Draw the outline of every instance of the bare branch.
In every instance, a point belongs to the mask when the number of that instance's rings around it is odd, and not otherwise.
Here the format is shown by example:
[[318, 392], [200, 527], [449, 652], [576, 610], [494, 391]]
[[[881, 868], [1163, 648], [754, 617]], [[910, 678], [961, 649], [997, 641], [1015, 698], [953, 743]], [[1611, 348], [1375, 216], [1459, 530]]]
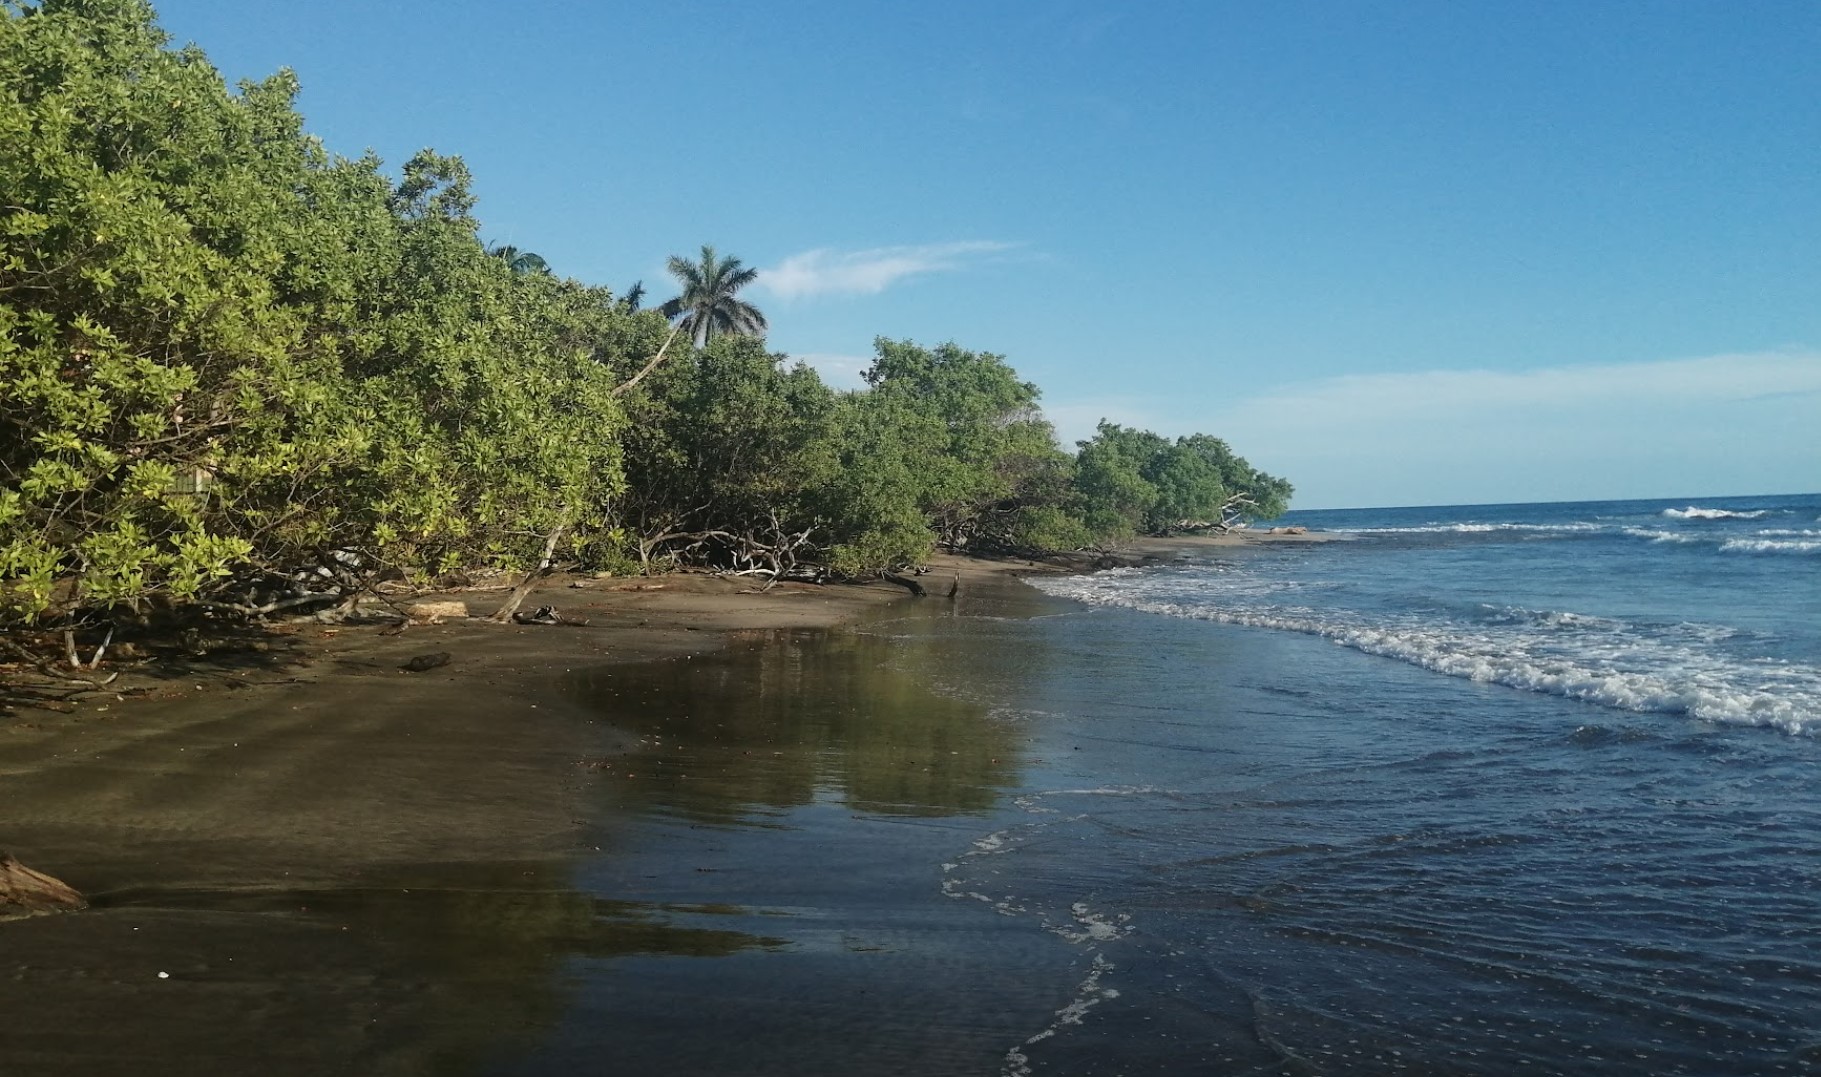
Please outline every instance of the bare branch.
[[616, 398], [629, 391], [655, 369], [664, 359], [667, 351], [681, 330], [681, 324], [673, 327], [664, 344], [648, 363], [628, 380], [612, 390], [611, 395]]

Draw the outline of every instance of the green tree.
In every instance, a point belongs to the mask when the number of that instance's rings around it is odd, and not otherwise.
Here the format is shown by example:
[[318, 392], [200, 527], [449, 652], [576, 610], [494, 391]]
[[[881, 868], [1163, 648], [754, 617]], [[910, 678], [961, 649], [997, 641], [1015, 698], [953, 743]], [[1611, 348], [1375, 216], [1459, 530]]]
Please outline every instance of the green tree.
[[1079, 443], [1074, 478], [1078, 514], [1097, 541], [1123, 541], [1144, 530], [1160, 494], [1144, 474], [1152, 460], [1168, 443], [1153, 433], [1128, 428], [1102, 421], [1094, 439]]
[[1097, 537], [1116, 541], [1137, 534], [1162, 535], [1185, 529], [1233, 527], [1245, 519], [1272, 518], [1286, 510], [1291, 484], [1255, 469], [1219, 439], [1200, 433], [1171, 441], [1154, 433], [1102, 421], [1094, 438], [1079, 444], [1075, 472], [1076, 509], [1082, 520]]
[[511, 245], [500, 245], [488, 249], [489, 253], [507, 264], [515, 274], [540, 273], [549, 274], [551, 271], [546, 260], [534, 252], [526, 251]]
[[929, 350], [910, 341], [876, 340], [876, 362], [863, 374], [877, 405], [896, 417], [896, 448], [915, 479], [916, 504], [939, 543], [953, 549], [1016, 549], [1026, 545], [1027, 509], [1058, 500], [1063, 493], [1068, 461], [1056, 444], [1053, 430], [1038, 408], [1038, 387], [1021, 380], [1001, 356], [966, 351], [949, 342]]
[[297, 401], [313, 361], [297, 347], [305, 328], [295, 312], [272, 302], [272, 285], [300, 207], [295, 190], [310, 162], [289, 104], [296, 82], [285, 72], [232, 96], [198, 51], [167, 52], [146, 5], [135, 0], [90, 0], [0, 7], [0, 234], [0, 599], [6, 620], [31, 620], [48, 611], [140, 605], [149, 599], [194, 597], [227, 576], [252, 552], [249, 540], [224, 527], [208, 493], [172, 494], [205, 486], [229, 439]]
[[396, 186], [383, 178], [377, 158], [335, 159], [303, 132], [288, 71], [231, 93], [198, 49], [171, 51], [140, 0], [55, 0], [36, 7], [0, 6], [0, 261], [0, 625], [201, 599], [267, 609], [313, 564], [350, 587], [376, 568], [525, 562], [554, 524], [591, 525], [619, 483], [617, 382], [663, 333], [661, 320], [622, 313], [606, 293], [537, 273], [519, 275], [479, 244], [462, 162], [426, 151], [406, 163]]
[[820, 501], [836, 467], [835, 396], [809, 366], [787, 366], [753, 337], [719, 337], [704, 348], [666, 364], [627, 401], [630, 421], [625, 440], [627, 486], [612, 505], [641, 563], [677, 559], [773, 576], [793, 570], [801, 561], [818, 559], [831, 538]]
[[[469, 173], [460, 158], [423, 150], [391, 181], [377, 157], [338, 158], [303, 131], [290, 72], [230, 89], [198, 48], [171, 50], [143, 0], [0, 0], [0, 630], [127, 616], [189, 602], [265, 613], [355, 592], [379, 570], [532, 565], [560, 546], [580, 554], [687, 560], [776, 577], [815, 562], [855, 576], [919, 561], [935, 547], [1026, 552], [1282, 512], [1291, 490], [1204, 434], [1175, 440], [1106, 423], [1073, 459], [1058, 449], [1032, 386], [995, 355], [881, 339], [863, 391], [836, 394], [807, 368], [763, 349], [764, 316], [736, 296], [756, 273], [704, 246], [701, 261], [670, 260], [684, 293], [658, 311], [642, 311], [638, 284], [623, 297], [551, 274], [533, 254], [480, 242]], [[671, 357], [667, 344], [686, 328], [698, 347]]]
[[768, 327], [765, 317], [756, 307], [738, 298], [736, 293], [756, 279], [757, 271], [743, 265], [739, 258], [719, 258], [712, 246], [703, 245], [699, 263], [680, 256], [671, 256], [666, 267], [683, 288], [681, 294], [662, 305], [661, 310], [666, 318], [677, 319], [699, 348], [720, 334], [763, 336]]

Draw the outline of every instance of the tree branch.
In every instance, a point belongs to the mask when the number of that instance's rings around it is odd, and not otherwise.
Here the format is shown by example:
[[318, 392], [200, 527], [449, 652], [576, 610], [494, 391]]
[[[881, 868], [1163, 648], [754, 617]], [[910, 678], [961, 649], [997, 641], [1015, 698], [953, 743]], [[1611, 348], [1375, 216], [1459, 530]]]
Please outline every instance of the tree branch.
[[648, 363], [628, 380], [612, 390], [611, 395], [617, 398], [630, 390], [655, 369], [663, 360], [669, 347], [680, 331], [681, 324], [674, 325], [664, 344]]

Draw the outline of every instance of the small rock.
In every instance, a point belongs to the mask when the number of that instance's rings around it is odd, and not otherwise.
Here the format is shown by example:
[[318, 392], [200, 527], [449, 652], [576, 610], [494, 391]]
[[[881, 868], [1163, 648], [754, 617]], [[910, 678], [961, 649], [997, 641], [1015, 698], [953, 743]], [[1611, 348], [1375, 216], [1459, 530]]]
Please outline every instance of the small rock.
[[421, 672], [440, 667], [449, 663], [452, 659], [452, 654], [448, 652], [437, 652], [413, 657], [403, 664], [402, 669], [409, 672]]

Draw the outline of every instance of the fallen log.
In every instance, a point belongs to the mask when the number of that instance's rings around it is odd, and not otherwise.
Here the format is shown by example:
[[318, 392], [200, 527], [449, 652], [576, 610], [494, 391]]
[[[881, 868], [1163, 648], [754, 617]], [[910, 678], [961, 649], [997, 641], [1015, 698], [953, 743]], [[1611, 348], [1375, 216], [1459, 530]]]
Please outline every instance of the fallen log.
[[894, 584], [904, 587], [917, 597], [925, 597], [927, 593], [924, 587], [916, 580], [890, 572], [881, 573], [883, 579]]
[[405, 608], [404, 612], [409, 621], [428, 624], [440, 624], [444, 619], [465, 620], [470, 616], [465, 602], [457, 600], [446, 601], [425, 601], [412, 603]]
[[531, 613], [517, 612], [512, 615], [512, 622], [523, 625], [558, 625], [576, 627], [585, 627], [589, 625], [588, 619], [561, 614], [554, 606], [541, 606]]
[[27, 867], [6, 853], [0, 851], [0, 920], [79, 910], [87, 907], [87, 902], [77, 891], [59, 880]]

